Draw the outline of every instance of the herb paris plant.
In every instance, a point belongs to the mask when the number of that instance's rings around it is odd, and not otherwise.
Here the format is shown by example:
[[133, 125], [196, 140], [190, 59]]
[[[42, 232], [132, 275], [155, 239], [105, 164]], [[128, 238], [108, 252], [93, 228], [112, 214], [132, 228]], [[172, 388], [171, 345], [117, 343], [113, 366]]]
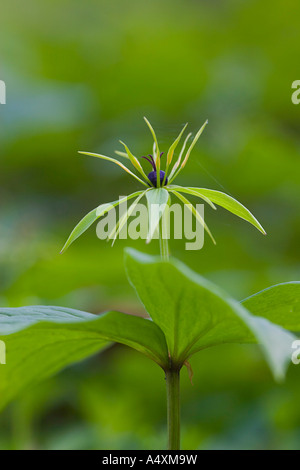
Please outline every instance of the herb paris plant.
[[[117, 342], [130, 347], [144, 354], [162, 368], [166, 376], [167, 392], [169, 449], [180, 449], [180, 418], [179, 383], [180, 371], [192, 355], [206, 348], [227, 343], [259, 343], [276, 380], [282, 380], [291, 357], [291, 346], [295, 338], [291, 332], [300, 332], [300, 282], [293, 282], [276, 285], [240, 302], [232, 298], [218, 287], [194, 272], [178, 261], [168, 259], [168, 250], [162, 239], [161, 244], [162, 258], [149, 256], [130, 249], [125, 251], [125, 265], [128, 278], [145, 308], [149, 318], [142, 318], [114, 311], [108, 312], [100, 316], [64, 307], [36, 306], [0, 309], [0, 338], [7, 345], [7, 364], [0, 368], [0, 409], [25, 389], [71, 364], [107, 348], [110, 344]], [[152, 170], [147, 176], [139, 161], [123, 143], [126, 153], [118, 152], [122, 157], [128, 158], [141, 176], [138, 176], [117, 160], [97, 154], [90, 154], [116, 163], [148, 188], [143, 191], [139, 191], [112, 203], [103, 204], [86, 215], [73, 230], [64, 247], [63, 251], [99, 217], [126, 200], [134, 199], [133, 203], [109, 236], [114, 241], [139, 200], [146, 195], [150, 219], [148, 239], [152, 238], [156, 227], [164, 221], [153, 210], [154, 205], [165, 205], [174, 194], [185, 204], [189, 202], [183, 194], [198, 196], [212, 207], [219, 205], [251, 223], [264, 234], [263, 228], [251, 213], [235, 199], [221, 192], [207, 189], [176, 186], [170, 184], [185, 165], [191, 152], [206, 124], [200, 129], [185, 153], [190, 134], [186, 138], [177, 160], [172, 168], [173, 155], [186, 127], [186, 125], [168, 151], [165, 169], [161, 169], [161, 155], [155, 132], [146, 119], [154, 139], [153, 156], [145, 157], [151, 164]], [[191, 211], [212, 237], [200, 214], [193, 207]]]

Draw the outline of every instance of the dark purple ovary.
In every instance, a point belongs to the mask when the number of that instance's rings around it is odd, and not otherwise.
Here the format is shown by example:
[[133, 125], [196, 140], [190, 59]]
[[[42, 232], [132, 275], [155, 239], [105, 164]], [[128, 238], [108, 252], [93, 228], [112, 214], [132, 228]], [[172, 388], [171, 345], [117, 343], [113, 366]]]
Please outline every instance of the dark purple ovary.
[[[155, 171], [153, 171], [148, 174], [148, 177], [151, 183], [156, 187], [157, 187], [157, 172]], [[168, 184], [168, 180], [167, 176], [166, 179], [165, 176], [165, 172], [161, 170], [160, 173], [160, 185], [162, 186], [164, 179], [165, 178], [165, 180], [164, 185], [166, 185]]]

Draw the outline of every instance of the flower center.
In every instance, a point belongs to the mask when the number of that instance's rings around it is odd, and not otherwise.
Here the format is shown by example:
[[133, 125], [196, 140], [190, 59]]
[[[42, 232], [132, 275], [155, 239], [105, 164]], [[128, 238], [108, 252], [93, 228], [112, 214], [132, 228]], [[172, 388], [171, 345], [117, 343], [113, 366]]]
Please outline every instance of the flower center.
[[[148, 175], [148, 177], [153, 186], [157, 187], [157, 170], [155, 162], [152, 155], [148, 155], [148, 157], [147, 157], [144, 156], [140, 157], [145, 159], [152, 165], [153, 171], [151, 171]], [[160, 178], [160, 186], [169, 184], [168, 183], [168, 179], [165, 175], [165, 172], [161, 170], [159, 180]], [[163, 151], [160, 155], [160, 159], [162, 157], [163, 153]], [[164, 181], [164, 185], [163, 183]]]
[[[156, 187], [157, 187], [157, 171], [151, 171], [148, 175], [148, 177], [151, 183]], [[168, 180], [167, 176], [165, 179], [165, 172], [161, 170], [160, 173], [160, 186], [162, 186], [163, 184], [164, 178], [165, 180], [164, 185], [167, 185], [168, 184]]]

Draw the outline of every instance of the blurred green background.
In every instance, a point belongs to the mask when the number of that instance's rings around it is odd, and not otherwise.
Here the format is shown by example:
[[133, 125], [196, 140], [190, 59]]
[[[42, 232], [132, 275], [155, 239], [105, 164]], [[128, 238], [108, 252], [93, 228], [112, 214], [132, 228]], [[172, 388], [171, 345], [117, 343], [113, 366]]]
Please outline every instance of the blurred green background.
[[[96, 238], [95, 228], [88, 231], [62, 256], [59, 251], [72, 228], [83, 215], [98, 205], [139, 189], [139, 185], [119, 168], [109, 163], [78, 155], [77, 150], [97, 151], [111, 156], [120, 146], [118, 139], [124, 139], [137, 156], [151, 152], [151, 137], [142, 119], [146, 114], [157, 131], [162, 151], [166, 149], [186, 121], [194, 133], [208, 117], [209, 123], [178, 183], [223, 190], [240, 200], [255, 214], [268, 233], [266, 238], [245, 222], [220, 209], [216, 213], [206, 207], [206, 219], [217, 241], [216, 247], [207, 238], [201, 252], [184, 252], [184, 242], [171, 243], [172, 254], [240, 299], [275, 283], [299, 279], [299, 202], [300, 148], [299, 125], [300, 108], [291, 103], [291, 83], [299, 77], [298, 57], [300, 4], [294, 0], [266, 2], [229, 0], [153, 0], [149, 2], [134, 0], [76, 0], [28, 1], [4, 0], [1, 5], [0, 28], [0, 77], [7, 85], [7, 105], [0, 105], [0, 304], [4, 307], [38, 304], [61, 305], [97, 313], [111, 308], [143, 315], [143, 311], [126, 279], [122, 261], [124, 246], [130, 245], [150, 253], [159, 251], [155, 241], [149, 247], [142, 242], [117, 242], [113, 248]], [[125, 347], [114, 346], [105, 353], [70, 368], [18, 398], [0, 417], [0, 448], [85, 449], [148, 449], [165, 447], [165, 395], [163, 374], [151, 361]], [[195, 374], [192, 387], [184, 370], [182, 374], [182, 393], [183, 449], [300, 449], [300, 367], [291, 366], [286, 383], [279, 386], [274, 383], [257, 347], [225, 346], [197, 354], [192, 362]]]

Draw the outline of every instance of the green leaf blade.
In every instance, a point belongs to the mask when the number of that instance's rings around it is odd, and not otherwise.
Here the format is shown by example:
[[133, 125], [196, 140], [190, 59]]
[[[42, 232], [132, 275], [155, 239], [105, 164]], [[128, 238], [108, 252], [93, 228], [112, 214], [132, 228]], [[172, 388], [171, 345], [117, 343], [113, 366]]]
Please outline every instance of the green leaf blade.
[[0, 309], [0, 339], [6, 343], [7, 359], [5, 367], [0, 367], [0, 409], [23, 390], [59, 371], [69, 365], [86, 358], [106, 348], [113, 342], [118, 342], [138, 350], [156, 362], [163, 368], [168, 360], [165, 338], [159, 327], [150, 320], [117, 312], [111, 312], [98, 316], [76, 310], [57, 307], [34, 306], [11, 309]]
[[202, 349], [216, 345], [227, 343], [260, 343], [267, 361], [276, 380], [282, 379], [291, 357], [291, 345], [295, 337], [290, 333], [278, 326], [263, 318], [254, 316], [237, 301], [233, 299], [216, 286], [175, 260], [171, 262], [160, 261], [157, 257], [146, 256], [131, 249], [126, 251], [125, 263], [128, 277], [149, 314], [153, 320], [164, 332], [172, 360], [180, 365], [193, 354]]
[[257, 293], [243, 300], [242, 305], [250, 311], [254, 315], [261, 316], [266, 318], [276, 324], [288, 330], [296, 332], [300, 331], [300, 281], [293, 281], [272, 286]]

